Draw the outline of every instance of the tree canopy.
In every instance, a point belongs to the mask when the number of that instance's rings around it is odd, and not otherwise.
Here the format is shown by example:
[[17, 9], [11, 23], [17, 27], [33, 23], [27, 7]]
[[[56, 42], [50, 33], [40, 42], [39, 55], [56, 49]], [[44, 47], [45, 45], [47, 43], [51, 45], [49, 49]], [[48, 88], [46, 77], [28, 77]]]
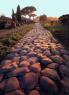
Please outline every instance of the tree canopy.
[[28, 15], [34, 12], [35, 10], [36, 12], [36, 8], [33, 6], [28, 6], [26, 7], [21, 10], [21, 14], [24, 15]]
[[63, 24], [65, 25], [69, 25], [69, 14], [65, 14], [67, 15], [63, 15], [59, 17], [59, 21]]

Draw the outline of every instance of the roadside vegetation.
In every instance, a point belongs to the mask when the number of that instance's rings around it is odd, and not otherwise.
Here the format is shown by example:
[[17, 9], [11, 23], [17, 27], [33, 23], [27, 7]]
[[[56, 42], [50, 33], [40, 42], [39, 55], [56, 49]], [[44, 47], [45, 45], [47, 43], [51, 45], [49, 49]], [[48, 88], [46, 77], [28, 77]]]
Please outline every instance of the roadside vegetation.
[[50, 17], [45, 16], [47, 15], [43, 15], [41, 16], [40, 17], [40, 22], [44, 28], [47, 28], [45, 29], [50, 30], [54, 37], [58, 39], [65, 47], [69, 48], [68, 45], [69, 47], [69, 42], [68, 44], [69, 40], [69, 27], [68, 29], [69, 25], [68, 27], [69, 23], [68, 20], [69, 22], [68, 16], [69, 18], [69, 15], [64, 15], [58, 18]]
[[[32, 29], [33, 29], [34, 24], [26, 24], [24, 25], [19, 27], [19, 31], [16, 27], [16, 29], [14, 29], [13, 33], [11, 29], [11, 32], [9, 34], [5, 35], [4, 34], [4, 38], [3, 36], [1, 37], [0, 38], [0, 61], [10, 52], [10, 48], [16, 44], [21, 38], [23, 38], [24, 35]], [[8, 31], [10, 31], [9, 29]], [[5, 30], [4, 31], [5, 33]], [[16, 30], [16, 31], [15, 32], [15, 30]]]
[[21, 9], [20, 6], [21, 5], [18, 5], [15, 13], [13, 8], [12, 11], [12, 17], [8, 17], [4, 16], [5, 15], [0, 16], [0, 62], [10, 51], [11, 47], [15, 45], [22, 37], [23, 39], [23, 36], [33, 28], [34, 24], [34, 17], [37, 15], [32, 13], [36, 11], [36, 8], [33, 6], [28, 6]]

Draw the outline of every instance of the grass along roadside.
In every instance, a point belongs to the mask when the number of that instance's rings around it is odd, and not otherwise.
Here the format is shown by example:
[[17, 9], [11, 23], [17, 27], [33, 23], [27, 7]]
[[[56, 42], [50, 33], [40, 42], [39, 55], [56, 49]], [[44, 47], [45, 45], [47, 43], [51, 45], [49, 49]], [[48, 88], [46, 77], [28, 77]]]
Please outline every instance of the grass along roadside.
[[10, 52], [10, 48], [16, 44], [24, 35], [32, 29], [33, 29], [34, 24], [27, 24], [29, 25], [24, 25], [22, 26], [18, 29], [14, 29], [13, 33], [11, 29], [11, 32], [3, 37], [0, 38], [0, 61]]
[[49, 21], [47, 24], [46, 22], [43, 26], [44, 28], [50, 31], [51, 31], [51, 32], [55, 38], [56, 38], [60, 41], [61, 45], [62, 43], [67, 50], [69, 48], [68, 39], [69, 39], [68, 36], [68, 31], [69, 33], [67, 26], [62, 25], [58, 22], [57, 24], [51, 24]]
[[45, 24], [44, 23], [43, 27], [53, 32], [66, 33], [64, 32], [68, 30], [66, 26], [62, 26], [62, 25], [58, 23], [60, 22], [53, 24], [51, 24], [50, 22]]

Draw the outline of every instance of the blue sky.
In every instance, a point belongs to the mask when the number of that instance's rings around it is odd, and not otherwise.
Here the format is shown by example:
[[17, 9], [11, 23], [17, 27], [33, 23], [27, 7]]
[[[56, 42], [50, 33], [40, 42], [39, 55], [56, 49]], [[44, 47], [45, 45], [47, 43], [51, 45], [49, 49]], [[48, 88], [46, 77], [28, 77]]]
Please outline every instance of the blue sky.
[[36, 7], [37, 9], [37, 13], [36, 11], [37, 15], [46, 14], [48, 16], [60, 16], [64, 14], [68, 14], [69, 12], [69, 0], [1, 0], [0, 3], [0, 14], [3, 14], [7, 16], [11, 16], [12, 11], [12, 7], [16, 12], [16, 8], [18, 4], [22, 7], [21, 8], [25, 7], [26, 6], [31, 6], [31, 5]]

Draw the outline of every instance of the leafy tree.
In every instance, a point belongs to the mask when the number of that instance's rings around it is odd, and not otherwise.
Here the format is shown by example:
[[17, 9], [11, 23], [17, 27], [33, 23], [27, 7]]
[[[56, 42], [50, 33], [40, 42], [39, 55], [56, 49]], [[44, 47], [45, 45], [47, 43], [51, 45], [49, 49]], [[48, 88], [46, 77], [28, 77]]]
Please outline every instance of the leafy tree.
[[66, 42], [68, 45], [69, 37], [69, 14], [65, 14], [67, 15], [63, 15], [59, 17], [59, 20], [62, 25], [67, 26], [67, 30], [68, 30], [66, 33], [66, 38], [67, 38]]
[[18, 21], [19, 22], [21, 22], [21, 15], [20, 6], [18, 5], [17, 7], [16, 18]]
[[36, 8], [33, 6], [28, 6], [26, 7], [21, 10], [21, 14], [24, 15], [28, 15], [30, 17], [31, 14], [35, 11], [36, 11]]

